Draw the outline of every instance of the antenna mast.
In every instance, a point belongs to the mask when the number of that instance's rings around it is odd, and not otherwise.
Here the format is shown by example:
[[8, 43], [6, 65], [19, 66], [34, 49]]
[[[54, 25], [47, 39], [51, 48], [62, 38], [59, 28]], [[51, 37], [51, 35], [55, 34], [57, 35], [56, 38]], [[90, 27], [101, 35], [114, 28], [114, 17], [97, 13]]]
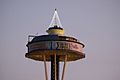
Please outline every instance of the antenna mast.
[[62, 27], [62, 25], [59, 18], [58, 13], [56, 8], [55, 11], [50, 24], [49, 27], [53, 27], [57, 26], [58, 27]]

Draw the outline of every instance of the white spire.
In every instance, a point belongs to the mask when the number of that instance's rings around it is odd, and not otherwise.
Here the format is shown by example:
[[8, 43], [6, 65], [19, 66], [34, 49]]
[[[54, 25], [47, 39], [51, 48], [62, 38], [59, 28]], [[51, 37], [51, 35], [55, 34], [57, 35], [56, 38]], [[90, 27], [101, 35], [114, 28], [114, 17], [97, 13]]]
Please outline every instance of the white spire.
[[59, 18], [56, 8], [51, 22], [49, 26], [50, 27], [59, 26], [57, 27], [62, 27], [62, 25]]

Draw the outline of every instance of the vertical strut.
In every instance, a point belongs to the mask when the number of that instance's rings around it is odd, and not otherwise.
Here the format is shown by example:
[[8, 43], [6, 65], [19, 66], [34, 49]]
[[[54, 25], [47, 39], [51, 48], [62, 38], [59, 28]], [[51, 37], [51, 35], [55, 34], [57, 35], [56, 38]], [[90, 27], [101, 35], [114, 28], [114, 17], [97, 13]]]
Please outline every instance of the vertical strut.
[[55, 66], [54, 64], [55, 70], [55, 77], [54, 75], [55, 79], [56, 80], [56, 53], [54, 56], [55, 59], [54, 60]]
[[56, 56], [56, 69], [57, 67], [56, 72], [57, 70], [56, 76], [57, 80], [59, 80], [59, 56]]
[[54, 70], [55, 68], [54, 67], [55, 63], [54, 65], [54, 56], [51, 56], [51, 80], [55, 80], [54, 77], [54, 73], [55, 75]]
[[[59, 80], [59, 56], [56, 55], [53, 55], [51, 56], [51, 80]], [[56, 56], [56, 57], [55, 56]], [[56, 59], [55, 58], [56, 58]]]
[[48, 80], [47, 69], [46, 61], [46, 57], [47, 56], [43, 55], [44, 59], [44, 64], [45, 72], [45, 76], [46, 80]]
[[66, 67], [67, 55], [65, 55], [65, 58], [63, 67], [62, 76], [61, 80], [65, 79], [64, 78], [65, 69]]

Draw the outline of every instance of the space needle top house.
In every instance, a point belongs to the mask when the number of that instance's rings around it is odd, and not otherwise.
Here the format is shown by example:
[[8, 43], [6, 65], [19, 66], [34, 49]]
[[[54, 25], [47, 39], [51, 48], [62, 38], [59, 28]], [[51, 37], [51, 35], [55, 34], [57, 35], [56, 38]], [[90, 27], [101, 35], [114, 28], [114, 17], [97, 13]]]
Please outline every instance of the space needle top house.
[[[48, 80], [47, 66], [46, 61], [49, 62], [51, 62], [51, 80], [60, 80], [59, 75], [59, 66], [60, 62], [64, 62], [62, 74], [61, 80], [65, 79], [64, 78], [64, 74], [65, 70], [66, 62], [79, 60], [80, 59], [85, 58], [85, 54], [83, 52], [84, 44], [78, 41], [76, 38], [67, 36], [64, 35], [64, 29], [60, 26], [62, 26], [60, 22], [58, 14], [56, 9], [55, 8], [55, 12], [52, 19], [51, 23], [47, 31], [46, 32], [49, 34], [47, 35], [33, 36], [29, 35], [28, 37], [28, 44], [27, 42], [28, 51], [25, 55], [25, 57], [39, 61], [43, 61], [44, 62], [45, 72], [45, 76], [46, 80]], [[32, 41], [31, 39], [30, 41], [29, 38], [30, 38], [33, 37]]]

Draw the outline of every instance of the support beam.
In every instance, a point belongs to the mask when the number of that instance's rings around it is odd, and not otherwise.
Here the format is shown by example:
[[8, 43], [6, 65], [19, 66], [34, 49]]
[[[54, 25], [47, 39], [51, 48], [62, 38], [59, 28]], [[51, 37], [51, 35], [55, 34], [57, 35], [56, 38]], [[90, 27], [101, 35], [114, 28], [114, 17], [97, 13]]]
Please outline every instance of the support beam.
[[[55, 55], [52, 55], [51, 58], [51, 80], [59, 80], [59, 56], [56, 55], [56, 59], [55, 60]], [[56, 66], [56, 67], [55, 68], [55, 66]]]
[[45, 76], [46, 80], [48, 80], [47, 69], [46, 61], [46, 57], [47, 56], [43, 55], [44, 59], [44, 64], [45, 72]]
[[60, 64], [59, 60], [59, 56], [56, 56], [56, 66], [57, 70], [56, 68], [57, 73], [56, 71], [56, 76], [57, 80], [59, 80], [59, 64]]
[[62, 76], [61, 80], [64, 80], [65, 69], [66, 67], [67, 55], [65, 55], [65, 58], [63, 67]]
[[54, 64], [55, 70], [55, 77], [54, 75], [55, 79], [56, 80], [56, 53], [54, 56], [55, 60], [54, 58], [54, 62], [55, 66]]
[[51, 80], [55, 80], [54, 77], [55, 76], [54, 73], [55, 75], [54, 68], [55, 70], [54, 65], [55, 65], [54, 62], [54, 56], [51, 56]]

